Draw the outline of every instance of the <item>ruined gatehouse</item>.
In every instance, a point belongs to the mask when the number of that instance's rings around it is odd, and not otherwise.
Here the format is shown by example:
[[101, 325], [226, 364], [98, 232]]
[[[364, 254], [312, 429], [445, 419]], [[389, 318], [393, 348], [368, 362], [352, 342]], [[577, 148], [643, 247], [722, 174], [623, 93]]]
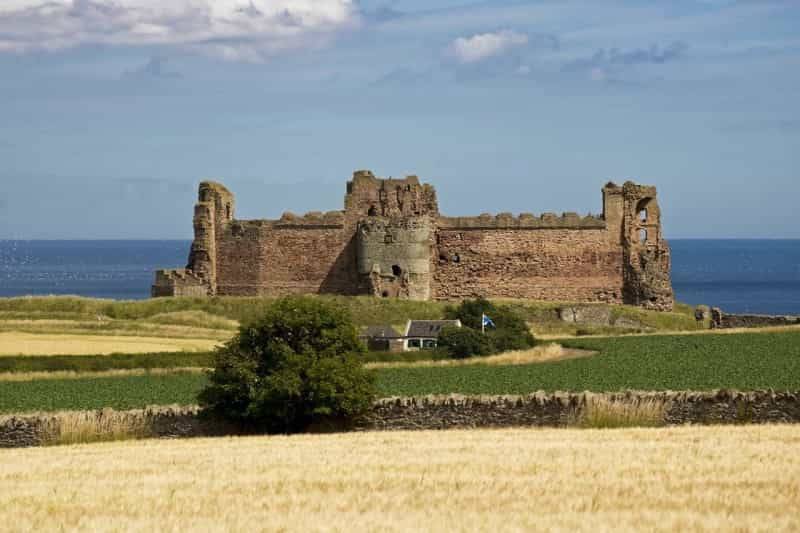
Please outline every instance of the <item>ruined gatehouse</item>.
[[152, 296], [245, 295], [271, 296], [298, 293], [326, 293], [412, 299], [521, 298], [556, 301], [624, 303], [660, 310], [671, 310], [674, 301], [670, 278], [670, 250], [663, 236], [655, 187], [626, 182], [622, 187], [610, 182], [602, 189], [603, 215], [582, 217], [575, 213], [512, 216], [508, 213], [470, 217], [448, 217], [439, 213], [435, 189], [412, 175], [402, 179], [380, 179], [368, 171], [356, 171], [347, 185], [343, 211], [313, 212], [300, 216], [286, 212], [279, 220], [237, 220], [234, 215], [234, 197], [223, 185], [213, 182], [201, 182], [194, 212], [194, 237], [186, 269], [157, 271]]

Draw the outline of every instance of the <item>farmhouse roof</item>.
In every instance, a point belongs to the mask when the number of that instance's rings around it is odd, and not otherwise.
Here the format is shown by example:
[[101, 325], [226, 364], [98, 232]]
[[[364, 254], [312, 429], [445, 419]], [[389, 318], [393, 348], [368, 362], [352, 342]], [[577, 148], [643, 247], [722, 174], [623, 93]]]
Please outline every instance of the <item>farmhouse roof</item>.
[[453, 327], [461, 327], [461, 320], [409, 320], [406, 328], [405, 337], [415, 337], [438, 338], [439, 334], [443, 328], [448, 326]]

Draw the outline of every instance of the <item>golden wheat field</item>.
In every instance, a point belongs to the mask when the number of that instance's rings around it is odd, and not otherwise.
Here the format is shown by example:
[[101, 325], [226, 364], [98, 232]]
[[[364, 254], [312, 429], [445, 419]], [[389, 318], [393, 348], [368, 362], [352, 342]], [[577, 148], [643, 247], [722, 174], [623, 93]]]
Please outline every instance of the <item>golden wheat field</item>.
[[65, 334], [10, 332], [0, 332], [0, 355], [28, 355], [32, 356], [51, 355], [105, 355], [113, 353], [141, 353], [195, 351], [206, 351], [214, 349], [221, 341], [206, 339], [152, 337], [140, 336], [126, 336], [75, 334]]
[[667, 531], [798, 531], [800, 525], [800, 426], [731, 426], [609, 430], [536, 429], [350, 433], [344, 434], [205, 439], [173, 441], [152, 440], [0, 451], [0, 525], [9, 530], [182, 530], [399, 531], [644, 530]]

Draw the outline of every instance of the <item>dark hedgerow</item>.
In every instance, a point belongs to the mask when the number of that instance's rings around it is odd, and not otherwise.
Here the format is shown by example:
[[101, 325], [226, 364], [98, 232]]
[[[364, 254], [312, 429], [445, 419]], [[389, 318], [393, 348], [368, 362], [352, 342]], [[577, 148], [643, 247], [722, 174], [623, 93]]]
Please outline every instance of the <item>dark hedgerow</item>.
[[349, 315], [345, 310], [319, 299], [307, 297], [286, 297], [271, 304], [259, 319], [242, 327], [234, 338], [215, 353], [213, 370], [209, 376], [210, 384], [199, 395], [199, 401], [206, 414], [269, 432], [292, 432], [301, 431], [320, 419], [329, 418], [339, 419], [352, 417], [364, 412], [372, 405], [376, 394], [373, 374], [364, 368], [359, 358], [366, 350], [358, 337]]

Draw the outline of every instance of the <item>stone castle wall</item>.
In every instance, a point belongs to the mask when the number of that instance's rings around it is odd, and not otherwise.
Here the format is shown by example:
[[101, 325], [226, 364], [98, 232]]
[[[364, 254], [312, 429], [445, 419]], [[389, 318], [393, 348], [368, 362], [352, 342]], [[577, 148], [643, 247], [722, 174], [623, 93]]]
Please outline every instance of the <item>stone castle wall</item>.
[[626, 183], [621, 187], [609, 182], [603, 189], [603, 216], [580, 216], [575, 213], [514, 216], [508, 213], [473, 217], [447, 217], [440, 215], [435, 189], [412, 176], [401, 179], [380, 179], [368, 171], [357, 171], [347, 185], [344, 210], [298, 216], [287, 212], [278, 220], [235, 220], [233, 196], [220, 183], [202, 182], [194, 217], [195, 236], [186, 269], [158, 272], [152, 296], [175, 296], [205, 294], [270, 296], [300, 293], [368, 294], [380, 297], [419, 299], [445, 299], [471, 297], [515, 297], [561, 301], [627, 303], [662, 310], [672, 309], [672, 292], [669, 275], [669, 248], [663, 238], [655, 188]]
[[[717, 329], [748, 328], [771, 327], [775, 327], [795, 325], [800, 325], [800, 317], [796, 316], [774, 315], [742, 314], [731, 314], [725, 313], [720, 309], [715, 307], [710, 309], [710, 329]], [[697, 317], [701, 320], [706, 317], [702, 316]]]
[[221, 234], [218, 243], [218, 295], [279, 295], [309, 293], [329, 293], [356, 294], [356, 282], [351, 259], [354, 255], [354, 245], [352, 235], [346, 234], [342, 225], [278, 224], [232, 224]]
[[550, 229], [483, 228], [479, 229], [440, 229], [436, 270], [434, 276], [434, 296], [441, 299], [483, 296], [563, 301], [622, 303], [623, 257], [621, 245], [610, 241], [606, 229]]

